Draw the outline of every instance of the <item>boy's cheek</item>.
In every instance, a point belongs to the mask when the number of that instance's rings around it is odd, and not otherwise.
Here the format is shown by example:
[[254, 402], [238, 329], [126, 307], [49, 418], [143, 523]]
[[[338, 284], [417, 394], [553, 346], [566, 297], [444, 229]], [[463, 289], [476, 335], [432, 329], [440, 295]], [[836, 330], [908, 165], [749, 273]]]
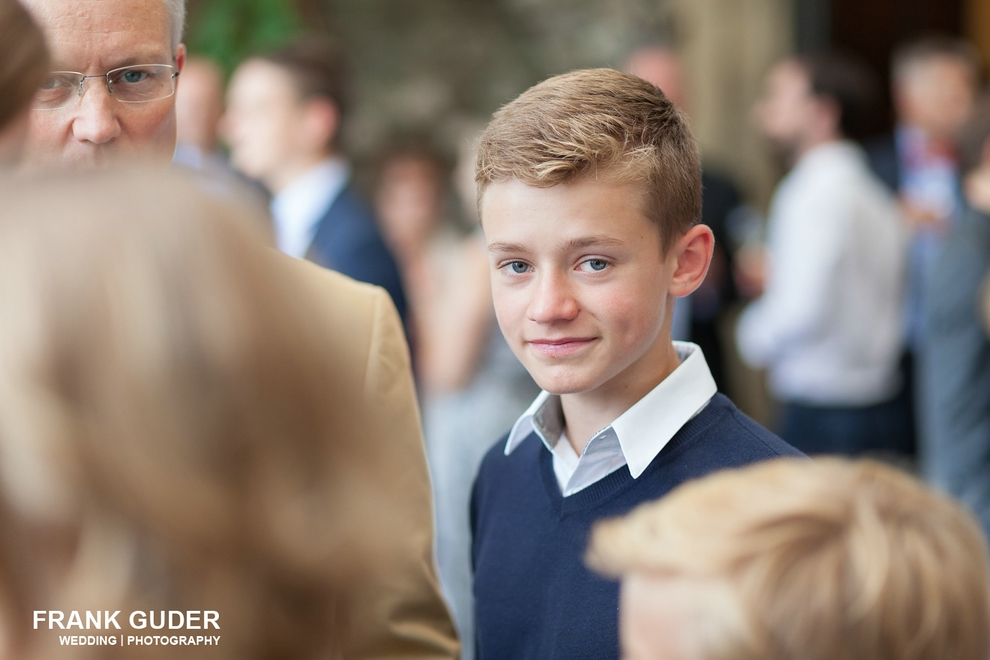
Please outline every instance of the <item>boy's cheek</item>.
[[495, 284], [493, 288], [493, 302], [497, 320], [502, 331], [506, 338], [511, 344], [516, 337], [522, 333], [526, 318], [526, 312], [528, 304], [527, 299], [518, 292], [514, 292]]

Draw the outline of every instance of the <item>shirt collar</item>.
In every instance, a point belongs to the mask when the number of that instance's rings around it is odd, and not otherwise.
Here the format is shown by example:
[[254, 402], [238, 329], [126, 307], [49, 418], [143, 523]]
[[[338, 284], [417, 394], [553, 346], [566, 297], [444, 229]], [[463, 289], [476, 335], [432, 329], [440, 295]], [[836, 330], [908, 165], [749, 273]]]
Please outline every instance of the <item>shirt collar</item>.
[[350, 168], [344, 159], [332, 157], [320, 162], [308, 170], [273, 198], [270, 207], [275, 226], [277, 242], [282, 251], [297, 257], [304, 256], [315, 233], [317, 224], [346, 185], [350, 175]]
[[[692, 343], [674, 341], [674, 346], [681, 363], [672, 373], [607, 427], [598, 432], [592, 440], [611, 433], [616, 436], [633, 478], [638, 478], [663, 448], [684, 425], [702, 410], [717, 392], [717, 387], [700, 347]], [[548, 449], [552, 450], [559, 440], [563, 426], [562, 410], [559, 396], [543, 391], [515, 423], [509, 435], [504, 451], [507, 456], [535, 431]]]

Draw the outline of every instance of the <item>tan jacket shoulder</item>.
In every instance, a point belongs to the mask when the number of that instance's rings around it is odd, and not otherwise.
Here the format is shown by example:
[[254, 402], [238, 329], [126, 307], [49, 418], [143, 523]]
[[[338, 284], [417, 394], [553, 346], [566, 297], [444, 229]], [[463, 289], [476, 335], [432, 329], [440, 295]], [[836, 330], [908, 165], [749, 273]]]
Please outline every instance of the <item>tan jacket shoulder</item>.
[[313, 313], [326, 330], [327, 341], [333, 343], [341, 378], [363, 392], [365, 419], [359, 420], [363, 442], [375, 461], [375, 486], [394, 508], [393, 513], [412, 523], [408, 534], [390, 549], [390, 561], [381, 564], [355, 599], [348, 614], [350, 638], [345, 649], [345, 658], [390, 658], [455, 659], [460, 651], [451, 619], [440, 593], [433, 561], [432, 500], [408, 348], [399, 316], [386, 290], [359, 282], [308, 262], [294, 260], [302, 283], [313, 297]]

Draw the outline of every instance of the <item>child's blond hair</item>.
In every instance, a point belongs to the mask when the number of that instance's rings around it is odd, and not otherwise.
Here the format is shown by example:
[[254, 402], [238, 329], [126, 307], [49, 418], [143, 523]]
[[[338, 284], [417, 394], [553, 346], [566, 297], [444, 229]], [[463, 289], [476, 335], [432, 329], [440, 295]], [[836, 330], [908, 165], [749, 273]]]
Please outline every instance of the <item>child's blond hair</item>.
[[831, 459], [817, 460], [783, 459], [725, 472], [684, 485], [660, 501], [642, 506], [625, 518], [601, 523], [594, 531], [588, 563], [613, 577], [631, 573], [714, 581], [727, 587], [735, 606], [726, 612], [724, 601], [712, 602], [713, 621], [702, 627], [707, 660], [829, 660], [867, 658], [871, 660], [986, 660], [990, 655], [990, 592], [985, 541], [970, 515], [948, 498], [930, 491], [911, 477], [881, 463]]

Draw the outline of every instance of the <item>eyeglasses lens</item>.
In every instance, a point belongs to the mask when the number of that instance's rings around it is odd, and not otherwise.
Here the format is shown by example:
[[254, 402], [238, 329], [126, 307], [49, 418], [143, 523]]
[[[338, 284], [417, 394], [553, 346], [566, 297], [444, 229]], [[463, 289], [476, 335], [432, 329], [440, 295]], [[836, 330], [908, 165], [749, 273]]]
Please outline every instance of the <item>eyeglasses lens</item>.
[[83, 95], [85, 81], [89, 78], [104, 78], [111, 94], [118, 101], [126, 103], [142, 103], [166, 98], [172, 96], [175, 90], [175, 71], [174, 66], [151, 64], [124, 67], [112, 70], [104, 76], [87, 76], [77, 72], [59, 71], [51, 73], [36, 93], [33, 106], [40, 109], [55, 109], [67, 106], [75, 99]]
[[173, 67], [164, 65], [141, 65], [117, 69], [108, 73], [110, 88], [114, 96], [121, 102], [139, 103], [169, 97], [174, 93], [174, 86]]

